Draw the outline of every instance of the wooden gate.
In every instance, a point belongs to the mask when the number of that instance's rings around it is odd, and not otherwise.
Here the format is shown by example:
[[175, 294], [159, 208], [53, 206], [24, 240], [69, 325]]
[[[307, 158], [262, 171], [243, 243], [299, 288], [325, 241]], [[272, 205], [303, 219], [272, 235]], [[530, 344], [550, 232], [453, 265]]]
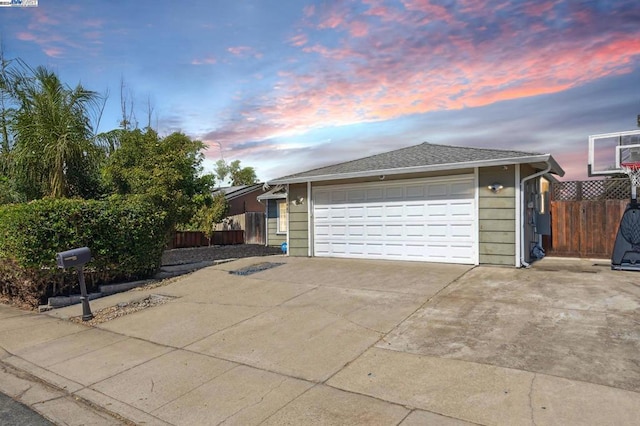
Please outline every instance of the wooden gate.
[[630, 183], [628, 178], [591, 181], [574, 181], [554, 183], [552, 189], [551, 212], [552, 227], [551, 246], [547, 250], [549, 255], [595, 258], [610, 258], [611, 256], [620, 220], [629, 201], [630, 195]]
[[221, 223], [216, 225], [215, 229], [216, 231], [227, 230], [244, 230], [244, 243], [249, 244], [259, 244], [264, 245], [266, 242], [265, 232], [266, 228], [265, 223], [265, 214], [262, 212], [248, 212], [228, 217]]

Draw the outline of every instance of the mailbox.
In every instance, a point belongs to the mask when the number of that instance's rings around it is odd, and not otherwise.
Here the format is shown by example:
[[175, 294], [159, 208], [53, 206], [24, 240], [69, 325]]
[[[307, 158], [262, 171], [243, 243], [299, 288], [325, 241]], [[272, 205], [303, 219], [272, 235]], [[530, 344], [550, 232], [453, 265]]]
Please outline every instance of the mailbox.
[[91, 260], [91, 253], [89, 247], [82, 247], [58, 253], [57, 256], [57, 267], [62, 268], [77, 267], [82, 266]]
[[60, 268], [64, 268], [77, 267], [81, 293], [82, 312], [83, 310], [82, 320], [87, 321], [93, 318], [90, 307], [87, 294], [83, 268], [85, 264], [91, 260], [91, 253], [89, 247], [83, 247], [57, 253], [57, 266]]

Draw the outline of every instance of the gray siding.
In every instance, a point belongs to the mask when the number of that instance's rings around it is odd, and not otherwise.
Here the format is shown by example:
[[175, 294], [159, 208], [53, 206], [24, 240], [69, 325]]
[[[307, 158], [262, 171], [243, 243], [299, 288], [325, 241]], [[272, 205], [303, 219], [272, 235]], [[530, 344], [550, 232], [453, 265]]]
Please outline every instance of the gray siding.
[[268, 239], [267, 244], [270, 246], [279, 246], [286, 241], [286, 233], [277, 234], [277, 204], [278, 200], [267, 200], [267, 218], [266, 223]]
[[283, 243], [287, 241], [287, 233], [278, 234], [278, 200], [266, 200], [267, 206], [267, 245], [275, 247], [279, 247]]
[[[484, 264], [495, 264], [512, 266], [515, 264], [516, 242], [516, 216], [515, 196], [517, 188], [515, 184], [515, 166], [511, 165], [505, 170], [502, 166], [482, 168], [479, 169], [479, 263]], [[502, 184], [505, 188], [496, 194], [486, 187], [496, 182]]]
[[269, 218], [267, 221], [268, 243], [269, 246], [279, 246], [286, 241], [286, 233], [280, 234], [276, 233], [277, 227], [277, 218]]
[[[309, 201], [307, 195], [307, 185], [306, 184], [293, 184], [289, 186], [289, 198], [288, 202], [289, 216], [289, 246], [288, 248], [290, 256], [308, 256], [308, 213]], [[303, 202], [297, 205], [292, 202], [303, 197]]]

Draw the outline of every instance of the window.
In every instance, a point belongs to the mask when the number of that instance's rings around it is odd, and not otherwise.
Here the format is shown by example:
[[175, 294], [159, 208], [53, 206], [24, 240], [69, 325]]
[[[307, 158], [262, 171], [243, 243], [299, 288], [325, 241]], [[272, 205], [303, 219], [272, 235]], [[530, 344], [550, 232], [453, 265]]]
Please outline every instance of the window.
[[287, 213], [287, 205], [286, 200], [277, 200], [277, 233], [286, 233], [287, 231], [288, 220]]

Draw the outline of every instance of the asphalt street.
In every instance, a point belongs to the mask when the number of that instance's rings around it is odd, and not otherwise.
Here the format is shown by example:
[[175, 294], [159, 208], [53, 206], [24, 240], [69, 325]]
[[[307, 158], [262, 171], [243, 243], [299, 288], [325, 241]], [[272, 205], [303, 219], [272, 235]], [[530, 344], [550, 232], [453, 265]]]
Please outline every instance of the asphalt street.
[[53, 424], [37, 413], [26, 406], [14, 400], [10, 397], [0, 392], [0, 424], [19, 426], [49, 426]]

